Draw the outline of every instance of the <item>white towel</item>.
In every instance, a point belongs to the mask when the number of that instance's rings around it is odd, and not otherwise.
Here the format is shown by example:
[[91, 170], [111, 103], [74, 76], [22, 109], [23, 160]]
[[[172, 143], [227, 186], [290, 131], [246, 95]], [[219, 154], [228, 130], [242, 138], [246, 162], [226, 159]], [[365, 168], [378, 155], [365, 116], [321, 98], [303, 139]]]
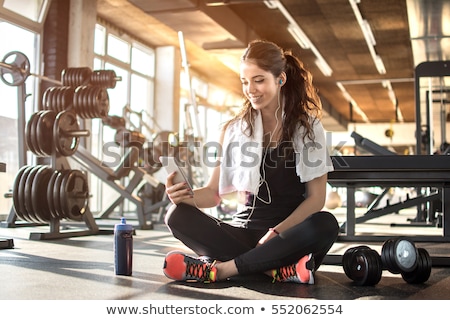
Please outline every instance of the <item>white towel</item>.
[[[225, 132], [219, 184], [219, 194], [223, 195], [234, 192], [249, 192], [257, 195], [260, 183], [260, 169], [263, 147], [263, 134], [262, 117], [259, 112], [255, 120], [253, 137], [249, 137], [242, 133], [242, 121], [238, 121], [228, 126]], [[320, 121], [316, 120], [313, 124], [313, 129], [315, 136], [314, 143], [305, 137], [305, 144], [302, 137], [305, 128], [300, 127], [295, 134], [294, 139], [293, 147], [296, 154], [296, 172], [302, 182], [307, 182], [328, 172], [334, 170], [328, 151], [326, 143], [325, 132]]]

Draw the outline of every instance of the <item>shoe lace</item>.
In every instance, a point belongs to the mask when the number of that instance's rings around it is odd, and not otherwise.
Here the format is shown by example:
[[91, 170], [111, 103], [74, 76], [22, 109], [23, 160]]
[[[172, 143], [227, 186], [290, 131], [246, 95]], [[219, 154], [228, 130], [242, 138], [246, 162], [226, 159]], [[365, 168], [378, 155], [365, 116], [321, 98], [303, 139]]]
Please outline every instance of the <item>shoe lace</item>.
[[187, 266], [186, 267], [186, 275], [187, 275], [200, 281], [208, 282], [211, 280], [210, 277], [210, 273], [212, 265], [208, 263], [206, 263], [198, 259], [189, 258], [186, 262]]
[[273, 282], [277, 281], [282, 282], [295, 277], [296, 279], [297, 275], [295, 267], [295, 264], [292, 264], [292, 265], [279, 268], [275, 270], [273, 277]]

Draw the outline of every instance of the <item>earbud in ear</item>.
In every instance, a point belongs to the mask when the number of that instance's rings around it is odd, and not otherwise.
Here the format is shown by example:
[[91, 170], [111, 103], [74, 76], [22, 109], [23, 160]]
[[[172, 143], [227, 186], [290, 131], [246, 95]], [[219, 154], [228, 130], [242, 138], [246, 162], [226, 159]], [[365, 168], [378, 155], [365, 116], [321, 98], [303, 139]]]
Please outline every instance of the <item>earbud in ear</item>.
[[280, 86], [282, 83], [283, 85], [283, 80], [281, 78], [279, 81]]

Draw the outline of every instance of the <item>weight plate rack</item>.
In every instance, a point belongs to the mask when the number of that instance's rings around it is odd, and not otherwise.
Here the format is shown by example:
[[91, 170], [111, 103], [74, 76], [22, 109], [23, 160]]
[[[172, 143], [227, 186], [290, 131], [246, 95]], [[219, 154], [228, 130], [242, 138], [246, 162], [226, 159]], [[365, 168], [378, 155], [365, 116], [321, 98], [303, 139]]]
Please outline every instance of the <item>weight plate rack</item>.
[[[89, 136], [89, 131], [80, 129], [79, 119], [105, 118], [109, 111], [109, 99], [107, 89], [115, 87], [117, 81], [121, 80], [113, 70], [92, 70], [88, 67], [68, 68], [62, 71], [60, 82], [31, 72], [29, 59], [20, 51], [14, 51], [7, 54], [0, 63], [0, 79], [8, 86], [23, 87], [27, 78], [31, 75], [55, 84], [44, 91], [40, 110], [32, 114], [28, 120], [24, 120], [24, 143], [27, 149], [38, 158], [50, 158], [50, 165], [23, 165], [16, 174], [12, 190], [13, 207], [7, 221], [15, 223], [17, 218], [25, 222], [20, 226], [50, 224], [50, 233], [31, 233], [30, 239], [50, 239], [92, 234], [100, 232], [88, 207], [89, 191], [88, 181], [85, 172], [71, 168], [67, 158], [73, 156], [79, 147], [81, 138]], [[60, 223], [63, 219], [77, 222], [84, 221], [89, 229], [75, 232], [60, 232]], [[17, 89], [22, 92], [23, 100], [19, 102], [19, 109], [26, 98], [25, 91]], [[21, 163], [27, 163], [22, 159]]]
[[[116, 88], [116, 82], [121, 80], [113, 70], [92, 70], [88, 67], [68, 68], [61, 72], [61, 82], [31, 72], [29, 60], [22, 52], [15, 51], [6, 55], [0, 64], [0, 79], [9, 86], [16, 86], [23, 99], [19, 99], [18, 136], [23, 143], [19, 145], [19, 168], [10, 197], [14, 200], [7, 222], [0, 225], [10, 227], [50, 224], [50, 233], [31, 233], [30, 238], [38, 240], [95, 234], [100, 232], [88, 204], [89, 190], [85, 172], [93, 174], [120, 194], [119, 197], [95, 219], [106, 219], [125, 198], [135, 205], [140, 228], [145, 229], [153, 229], [152, 222], [147, 219], [146, 214], [157, 209], [161, 211], [169, 202], [167, 198], [157, 201], [145, 197], [142, 192], [143, 184], [156, 188], [164, 187], [151, 174], [161, 167], [152, 161], [153, 153], [149, 154], [149, 148], [135, 148], [145, 143], [146, 137], [132, 130], [118, 130], [114, 142], [125, 151], [120, 163], [115, 169], [107, 167], [80, 145], [80, 139], [89, 136], [89, 131], [82, 129], [78, 120], [100, 118], [110, 124], [108, 89]], [[24, 114], [26, 94], [23, 83], [31, 75], [56, 85], [44, 90], [39, 110], [26, 119]], [[89, 230], [74, 232], [60, 232], [60, 220], [84, 221]], [[27, 164], [27, 150], [39, 158], [50, 158], [50, 164], [46, 166], [41, 165], [32, 167]], [[68, 161], [69, 157], [80, 165], [84, 172], [72, 169]], [[159, 149], [156, 137], [151, 150]], [[48, 163], [45, 159], [37, 163]], [[134, 190], [141, 187], [135, 195]], [[127, 124], [123, 118], [121, 124]], [[127, 177], [132, 170], [132, 177]]]

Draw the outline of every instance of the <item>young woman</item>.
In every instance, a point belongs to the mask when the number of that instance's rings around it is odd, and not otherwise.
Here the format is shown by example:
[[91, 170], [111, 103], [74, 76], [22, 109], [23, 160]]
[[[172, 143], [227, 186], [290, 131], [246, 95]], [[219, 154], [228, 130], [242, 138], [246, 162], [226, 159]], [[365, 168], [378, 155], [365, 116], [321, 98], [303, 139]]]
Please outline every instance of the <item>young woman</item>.
[[[177, 250], [166, 254], [163, 270], [166, 276], [177, 281], [196, 281], [211, 282], [224, 280], [236, 275], [266, 273], [275, 280], [314, 284], [314, 273], [337, 238], [339, 227], [333, 214], [322, 211], [326, 196], [327, 173], [333, 169], [327, 150], [324, 131], [320, 121], [321, 103], [312, 82], [312, 76], [303, 66], [301, 61], [272, 42], [258, 40], [250, 43], [241, 58], [240, 77], [245, 100], [242, 111], [224, 126], [221, 138], [222, 155], [207, 184], [203, 187], [192, 190], [182, 183], [173, 184], [174, 173], [169, 175], [166, 182], [166, 192], [173, 205], [168, 211], [165, 220], [173, 235], [199, 256], [193, 257]], [[235, 214], [231, 222], [221, 221], [202, 212], [199, 208], [215, 207], [228, 194], [236, 194], [244, 201], [245, 209]]]

